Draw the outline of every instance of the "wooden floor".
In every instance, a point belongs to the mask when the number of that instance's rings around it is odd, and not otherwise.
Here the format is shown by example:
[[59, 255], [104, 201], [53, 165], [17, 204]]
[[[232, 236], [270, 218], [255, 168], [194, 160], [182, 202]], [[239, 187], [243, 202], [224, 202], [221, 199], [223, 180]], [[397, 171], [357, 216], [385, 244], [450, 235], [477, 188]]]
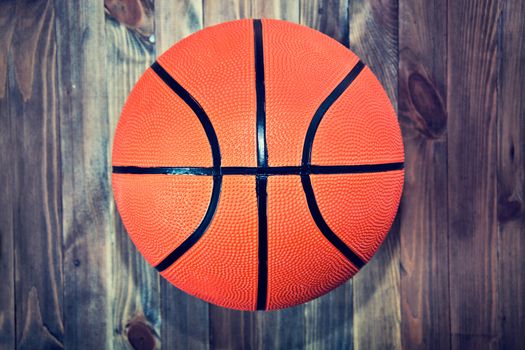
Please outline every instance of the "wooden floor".
[[[0, 1], [0, 325], [0, 349], [44, 349], [185, 349], [217, 348], [416, 349], [525, 349], [525, 0], [393, 0], [289, 1], [237, 0], [111, 1], [76, 1], [5, 1]], [[188, 34], [211, 24], [243, 17], [278, 17], [319, 29], [353, 49], [378, 76], [398, 110], [406, 148], [406, 179], [403, 199], [396, 222], [384, 246], [358, 276], [331, 293], [308, 304], [278, 312], [262, 313], [236, 312], [209, 305], [174, 288], [147, 265], [128, 238], [116, 212], [110, 186], [110, 147], [121, 107], [136, 80], [157, 55]]]

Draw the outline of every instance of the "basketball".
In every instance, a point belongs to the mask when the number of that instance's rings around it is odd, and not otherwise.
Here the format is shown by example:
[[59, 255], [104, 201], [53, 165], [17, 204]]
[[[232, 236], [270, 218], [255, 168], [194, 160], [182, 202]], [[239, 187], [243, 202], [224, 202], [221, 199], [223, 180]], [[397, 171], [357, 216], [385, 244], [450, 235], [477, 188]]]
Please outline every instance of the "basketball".
[[328, 36], [307, 27], [279, 20], [244, 19], [220, 24], [195, 33], [171, 47], [143, 74], [128, 97], [115, 132], [112, 154], [112, 186], [117, 207], [128, 234], [144, 258], [175, 286], [192, 295], [219, 306], [241, 310], [275, 310], [301, 304], [325, 294], [351, 278], [371, 259], [388, 233], [397, 212], [404, 180], [404, 150], [397, 117], [385, 91], [370, 69], [350, 50]]

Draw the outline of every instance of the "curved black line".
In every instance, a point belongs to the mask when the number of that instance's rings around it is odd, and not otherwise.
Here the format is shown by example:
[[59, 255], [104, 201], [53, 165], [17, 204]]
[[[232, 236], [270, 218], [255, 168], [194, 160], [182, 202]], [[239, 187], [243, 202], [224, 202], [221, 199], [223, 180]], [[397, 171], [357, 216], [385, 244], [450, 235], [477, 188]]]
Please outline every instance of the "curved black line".
[[218, 139], [212, 124], [206, 112], [194, 97], [175, 80], [158, 62], [154, 62], [151, 66], [152, 70], [188, 105], [199, 119], [204, 129], [211, 148], [214, 168], [218, 171], [221, 165], [221, 154]]
[[214, 168], [210, 167], [147, 167], [125, 166], [113, 166], [113, 173], [118, 174], [151, 174], [174, 175], [195, 175], [199, 176], [226, 175], [263, 175], [267, 176], [280, 175], [297, 175], [320, 174], [344, 174], [367, 173], [385, 172], [399, 170], [401, 170], [405, 167], [403, 162], [395, 163], [368, 164], [360, 165], [331, 165], [327, 166], [319, 165], [310, 165], [309, 167], [297, 166], [278, 166], [262, 168], [263, 167], [239, 167], [233, 166], [221, 167], [219, 173], [215, 172]]
[[203, 219], [195, 231], [180, 245], [158, 264], [155, 268], [160, 272], [166, 269], [170, 266], [193, 246], [196, 244], [199, 239], [203, 236], [212, 220], [218, 205], [221, 190], [222, 176], [213, 176], [213, 188], [209, 206]]
[[342, 94], [355, 79], [365, 66], [363, 62], [359, 61], [348, 74], [336, 87], [322, 103], [315, 113], [307, 131], [303, 149], [302, 162], [303, 166], [310, 165], [312, 147], [315, 135], [321, 121], [325, 114], [332, 105]]
[[[309, 126], [305, 139], [302, 158], [302, 165], [304, 169], [310, 169], [311, 154], [314, 138], [322, 119], [326, 113], [333, 104], [344, 92], [358, 76], [365, 66], [363, 62], [359, 61], [347, 75], [321, 104], [315, 113]], [[307, 202], [309, 209], [316, 224], [321, 232], [335, 248], [339, 250], [348, 260], [358, 268], [364, 267], [365, 261], [353, 251], [332, 231], [324, 219], [317, 204], [309, 174], [301, 175], [301, 179]]]
[[309, 209], [316, 224], [322, 233], [334, 247], [340, 251], [350, 262], [360, 269], [365, 265], [365, 261], [350, 249], [330, 228], [324, 219], [317, 204], [312, 186], [309, 175], [302, 175], [301, 179], [304, 191], [306, 195], [307, 202]]
[[222, 180], [222, 175], [220, 175], [221, 159], [220, 148], [217, 136], [210, 120], [204, 109], [189, 92], [185, 89], [156, 61], [151, 67], [154, 72], [189, 106], [198, 118], [204, 129], [211, 148], [213, 163], [213, 170], [216, 175], [213, 176], [213, 186], [212, 193], [206, 214], [197, 228], [185, 241], [174, 250], [155, 267], [158, 271], [162, 271], [170, 266], [193, 246], [197, 243], [207, 229], [212, 220], [218, 205], [221, 190]]
[[[268, 156], [266, 136], [265, 78], [264, 69], [264, 58], [262, 24], [261, 20], [257, 19], [253, 21], [255, 70], [256, 106], [257, 151], [258, 155], [257, 163], [259, 168], [266, 168], [268, 163]], [[267, 175], [258, 175], [256, 178], [256, 187], [258, 210], [258, 283], [256, 307], [257, 310], [266, 310], [268, 277], [268, 266], [267, 257], [268, 253], [267, 236]]]

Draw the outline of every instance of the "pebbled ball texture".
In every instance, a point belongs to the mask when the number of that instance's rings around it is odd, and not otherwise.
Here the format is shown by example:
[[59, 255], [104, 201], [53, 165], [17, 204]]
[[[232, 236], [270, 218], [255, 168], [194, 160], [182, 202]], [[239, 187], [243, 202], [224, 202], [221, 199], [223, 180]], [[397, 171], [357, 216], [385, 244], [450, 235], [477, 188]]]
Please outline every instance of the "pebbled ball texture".
[[[260, 260], [260, 224], [256, 175], [223, 175], [216, 211], [206, 231], [184, 254], [161, 272], [162, 276], [181, 289], [208, 302], [233, 309], [256, 310], [257, 304], [260, 263], [267, 265], [265, 310], [280, 309], [306, 302], [327, 293], [353, 276], [359, 269], [324, 236], [313, 217], [303, 187], [301, 175], [268, 175], [266, 190], [266, 219], [267, 261]], [[254, 28], [254, 20], [238, 20], [207, 28], [179, 42], [158, 58], [158, 62], [204, 109], [217, 136], [220, 149], [222, 167], [257, 167], [257, 105]], [[357, 56], [334, 40], [312, 29], [283, 21], [262, 19], [267, 154], [269, 167], [300, 166], [306, 134], [316, 110], [359, 61]], [[136, 84], [125, 105], [114, 138], [112, 161], [113, 167], [202, 167], [210, 169], [213, 165], [212, 150], [204, 128], [194, 112], [150, 67]], [[124, 224], [134, 244], [150, 264], [157, 266], [193, 234], [206, 215], [213, 194], [213, 176], [185, 174], [178, 175], [114, 173], [112, 179], [115, 200]], [[327, 166], [372, 165], [404, 162], [402, 138], [395, 113], [381, 85], [367, 66], [328, 109], [319, 125], [312, 144], [311, 165]], [[401, 196], [404, 177], [403, 169], [377, 172], [308, 175], [320, 213], [331, 231], [365, 263], [370, 260], [386, 236], [395, 217]]]

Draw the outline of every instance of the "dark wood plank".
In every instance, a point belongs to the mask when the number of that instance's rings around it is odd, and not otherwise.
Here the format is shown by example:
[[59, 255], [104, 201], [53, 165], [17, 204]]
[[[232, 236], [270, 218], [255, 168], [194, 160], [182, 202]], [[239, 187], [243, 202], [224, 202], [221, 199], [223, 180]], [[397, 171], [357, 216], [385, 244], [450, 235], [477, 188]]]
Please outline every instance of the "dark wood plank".
[[348, 282], [327, 294], [306, 304], [304, 308], [304, 324], [305, 332], [303, 336], [305, 346], [314, 349], [351, 349], [354, 347], [353, 336], [353, 297], [352, 280]]
[[[242, 348], [283, 348], [294, 349], [304, 347], [304, 313], [305, 307], [303, 305], [289, 309], [271, 312], [244, 313], [232, 312], [227, 312], [232, 318], [238, 321], [232, 323], [230, 333], [235, 334], [235, 324], [239, 323], [243, 325], [246, 338], [245, 342], [239, 342], [235, 345], [242, 345]], [[271, 18], [287, 20], [298, 23], [300, 19], [300, 0], [283, 2], [279, 1], [273, 1], [253, 0], [253, 18]]]
[[[113, 345], [115, 349], [122, 349], [131, 346], [136, 349], [146, 349], [159, 348], [161, 329], [159, 273], [146, 262], [127, 235], [115, 207], [113, 199], [110, 200], [114, 223], [110, 233], [112, 241], [111, 252], [111, 267], [114, 280], [111, 286], [112, 297], [111, 310], [114, 326]], [[129, 23], [121, 24], [111, 16], [106, 16], [105, 26], [106, 42], [106, 55], [105, 74], [108, 98], [107, 111], [109, 119], [109, 145], [112, 145], [115, 130], [123, 105], [135, 83], [154, 60], [154, 40], [153, 33], [141, 26], [134, 28]], [[121, 10], [138, 23], [148, 23], [153, 21], [148, 19], [140, 19], [141, 16], [153, 15], [152, 9], [144, 9], [139, 2], [137, 6]]]
[[349, 46], [371, 69], [380, 81], [385, 89], [393, 105], [397, 110], [397, 100], [398, 58], [398, 0], [349, 0]]
[[[307, 304], [284, 310], [265, 313], [251, 313], [239, 312], [210, 306], [211, 337], [212, 347], [225, 348], [302, 348], [306, 347], [339, 348], [348, 348], [351, 344], [351, 311], [352, 307], [351, 298], [351, 284], [348, 284], [331, 293]], [[286, 19], [295, 22], [301, 22], [301, 13], [310, 12], [309, 7], [317, 8], [314, 16], [306, 16], [302, 23], [321, 30], [328, 34], [337, 38], [342, 35], [334, 29], [339, 27], [348, 28], [345, 5], [335, 6], [343, 12], [335, 16], [343, 21], [337, 25], [327, 26], [325, 16], [332, 15], [337, 11], [328, 12], [316, 11], [324, 6], [334, 6], [334, 1], [330, 5], [311, 2], [301, 9], [296, 2], [281, 3], [256, 1], [253, 5], [253, 17], [259, 18], [265, 17]], [[237, 10], [227, 16], [223, 10], [218, 15], [220, 20], [213, 19], [208, 22], [214, 23], [232, 19], [237, 17]]]
[[[397, 218], [388, 236], [374, 257], [353, 280], [354, 305], [354, 343], [357, 348], [401, 348], [400, 325], [400, 284], [399, 257], [400, 245], [399, 222]], [[397, 108], [398, 54], [398, 5], [397, 0], [351, 0], [350, 5], [350, 48], [370, 67], [382, 84], [395, 108]]]
[[497, 58], [497, 38], [500, 9], [496, 0], [448, 2], [448, 73], [447, 102], [449, 114], [448, 123], [448, 178], [450, 309], [452, 340], [452, 349], [476, 349], [497, 347], [499, 334], [497, 279], [497, 220], [496, 216], [497, 116], [496, 95], [498, 65]]
[[16, 342], [19, 349], [43, 348], [48, 349], [63, 349], [64, 327], [62, 314], [63, 306], [62, 292], [63, 276], [62, 270], [61, 189], [59, 122], [56, 98], [58, 92], [55, 30], [55, 14], [51, 1], [31, 2], [17, 2], [15, 28], [12, 40], [8, 93], [10, 104], [9, 116], [13, 129], [13, 140], [18, 154], [13, 165], [16, 179], [12, 189], [14, 210], [13, 227], [15, 233], [16, 327]]
[[301, 0], [300, 18], [300, 22], [310, 27], [318, 30], [328, 35], [337, 40], [344, 45], [348, 47], [349, 41], [349, 0]]
[[[525, 141], [524, 64], [525, 4], [517, 0], [470, 0], [453, 2], [405, 0], [271, 0], [199, 0], [157, 1], [157, 9], [153, 14], [150, 0], [72, 2], [64, 0], [12, 1], [0, 1], [0, 167], [0, 276], [0, 348], [32, 349], [91, 348], [209, 348], [449, 348], [524, 349], [525, 311], [525, 209]], [[110, 187], [110, 151], [115, 125], [129, 90], [156, 53], [160, 54], [175, 42], [202, 27], [241, 17], [266, 17], [283, 18], [317, 28], [349, 46], [372, 68], [399, 109], [406, 149], [406, 184], [400, 214], [388, 239], [371, 263], [354, 279], [325, 296], [304, 305], [282, 311], [250, 313], [233, 311], [211, 306], [173, 287], [148, 266], [129, 240], [115, 210]], [[119, 21], [122, 25], [104, 16], [104, 4]]]
[[13, 217], [15, 208], [14, 203], [15, 194], [13, 192], [15, 185], [14, 171], [13, 167], [16, 163], [16, 159], [17, 149], [12, 136], [12, 127], [13, 121], [10, 115], [9, 96], [8, 92], [3, 98], [0, 98], [0, 150], [0, 168], [4, 170], [0, 172], [0, 198], [2, 198], [0, 206], [0, 276], [2, 276], [2, 288], [0, 288], [0, 348], [10, 349], [15, 347], [15, 292], [14, 241], [14, 228]]
[[[308, 347], [339, 348], [344, 347], [348, 348], [351, 343], [351, 289], [345, 285], [332, 293], [310, 303], [281, 311], [250, 313], [234, 311], [210, 306], [211, 338], [211, 347], [226, 348], [301, 348]], [[321, 30], [328, 34], [337, 38], [341, 36], [340, 32], [335, 29], [341, 27], [348, 28], [346, 13], [347, 9], [344, 3], [335, 7], [341, 10], [341, 14], [331, 8], [337, 2], [319, 4], [315, 2], [308, 3], [301, 9], [298, 2], [289, 2], [285, 4], [278, 2], [257, 1], [252, 4], [253, 8], [253, 17], [260, 18], [268, 17], [285, 19], [295, 22], [301, 22], [301, 13], [308, 13], [312, 7], [316, 9], [315, 14], [311, 16], [305, 16], [302, 23]], [[242, 2], [237, 8], [228, 13], [222, 8], [217, 14], [215, 6], [205, 7], [205, 23], [216, 23], [241, 17], [248, 14], [248, 6]], [[328, 16], [334, 15], [343, 22], [338, 25], [326, 25]], [[316, 10], [324, 6], [330, 7], [330, 11], [325, 12]], [[213, 15], [213, 20], [208, 18]]]
[[[301, 308], [303, 320], [298, 324], [303, 324], [304, 330], [303, 340], [299, 343], [306, 347], [324, 349], [351, 349], [353, 345], [353, 331], [352, 327], [353, 317], [352, 279], [335, 290], [298, 308]], [[345, 0], [337, 1], [329, 0], [313, 1], [301, 1], [300, 23], [323, 32], [348, 47], [349, 35], [348, 9], [349, 3]]]
[[523, 39], [525, 35], [525, 2], [513, 0], [503, 2], [503, 15], [500, 28], [500, 49], [498, 107], [498, 204], [497, 211], [499, 228], [498, 300], [499, 298], [502, 331], [500, 343], [500, 349], [525, 349], [525, 337], [523, 333], [525, 327], [525, 169], [525, 84], [523, 79], [525, 75], [525, 45]]
[[10, 113], [10, 95], [7, 89], [8, 84], [8, 55], [16, 22], [14, 1], [0, 3], [0, 151], [0, 166], [1, 170], [0, 175], [0, 275], [2, 277], [2, 286], [0, 290], [0, 349], [14, 349], [16, 344], [15, 323], [15, 302], [14, 227], [13, 218], [15, 206], [15, 195], [13, 191], [15, 186], [15, 169], [17, 150], [13, 131], [14, 121]]
[[[205, 349], [209, 347], [209, 323], [208, 304], [183, 292], [172, 285], [165, 278], [160, 278], [161, 298], [161, 315], [162, 319], [161, 332], [161, 340], [163, 348], [172, 349]], [[202, 0], [185, 0], [172, 2], [157, 2], [155, 11], [156, 37], [156, 51], [159, 56], [175, 43], [193, 32], [202, 28], [203, 20]]]
[[[262, 342], [258, 339], [257, 324], [257, 317], [255, 313], [232, 310], [210, 305], [209, 310], [210, 334], [210, 348], [230, 349], [255, 348], [262, 346]], [[253, 5], [251, 0], [230, 0], [223, 2], [219, 2], [212, 0], [203, 0], [203, 23], [205, 27], [227, 21], [243, 18], [253, 17], [253, 13], [252, 9]]]
[[60, 137], [55, 138], [61, 142], [63, 227], [64, 303], [64, 314], [66, 318], [64, 342], [65, 348], [89, 348], [94, 349], [111, 348], [114, 328], [110, 307], [114, 301], [111, 284], [114, 280], [111, 267], [111, 224], [110, 205], [111, 199], [109, 181], [107, 95], [104, 72], [105, 53], [104, 10], [102, 1], [74, 2], [64, 0], [55, 2], [56, 10], [58, 65], [61, 89], [56, 97], [60, 107]]
[[6, 93], [7, 86], [6, 82], [8, 73], [8, 62], [9, 52], [11, 45], [16, 22], [16, 2], [13, 0], [8, 1], [4, 1], [0, 3], [0, 75], [0, 98], [4, 98]]
[[[255, 325], [250, 334], [252, 338], [252, 342], [259, 348], [281, 348], [296, 349], [305, 347], [305, 322], [304, 318], [306, 306], [302, 305], [288, 309], [270, 312], [258, 312], [254, 315], [244, 316], [248, 320], [247, 324]], [[279, 1], [266, 1], [260, 0], [254, 2], [254, 18], [273, 18], [282, 19], [297, 23], [300, 23], [300, 1], [288, 1], [284, 3]]]
[[400, 0], [399, 5], [399, 115], [404, 137], [406, 170], [404, 194], [400, 212], [400, 237], [402, 340], [403, 347], [409, 349], [444, 349], [450, 346], [449, 296], [448, 273], [447, 176], [446, 96], [447, 70], [446, 62], [447, 44], [446, 2], [438, 1]]

